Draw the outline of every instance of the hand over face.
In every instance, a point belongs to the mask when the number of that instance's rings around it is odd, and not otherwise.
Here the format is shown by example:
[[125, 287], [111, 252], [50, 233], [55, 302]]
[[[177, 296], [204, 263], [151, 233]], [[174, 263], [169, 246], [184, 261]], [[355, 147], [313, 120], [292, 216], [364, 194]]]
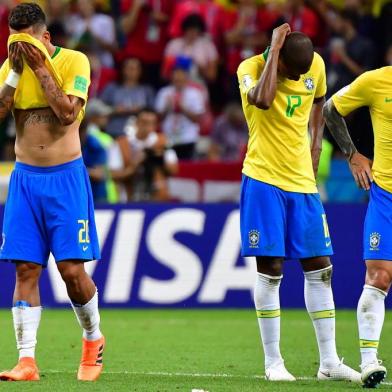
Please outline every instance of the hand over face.
[[20, 45], [20, 43], [16, 42], [10, 45], [9, 54], [10, 65], [14, 72], [21, 74], [23, 70], [23, 62], [22, 51]]
[[32, 45], [24, 42], [22, 42], [21, 44], [20, 42], [22, 52], [27, 63], [33, 71], [45, 66], [45, 57], [43, 53], [38, 49]]

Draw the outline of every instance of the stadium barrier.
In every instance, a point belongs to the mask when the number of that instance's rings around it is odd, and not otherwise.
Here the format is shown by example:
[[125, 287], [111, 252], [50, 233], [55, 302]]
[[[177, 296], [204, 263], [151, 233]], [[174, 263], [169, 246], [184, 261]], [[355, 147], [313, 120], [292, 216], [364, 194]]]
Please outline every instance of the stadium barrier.
[[[99, 207], [96, 216], [102, 252], [102, 260], [85, 264], [92, 275], [100, 292], [101, 305], [105, 307], [179, 307], [183, 308], [200, 307], [252, 307], [252, 289], [255, 278], [255, 264], [253, 258], [240, 258], [239, 212], [237, 204], [139, 204], [124, 206]], [[355, 308], [363, 285], [365, 268], [361, 259], [363, 218], [366, 210], [366, 205], [327, 205], [326, 210], [335, 253], [333, 283], [336, 305], [340, 308]], [[281, 291], [282, 307], [303, 308], [303, 276], [298, 262], [286, 262]], [[68, 301], [65, 288], [51, 259], [48, 270], [43, 273], [41, 284], [43, 306], [52, 307], [68, 306]], [[0, 265], [0, 307], [10, 307], [14, 283], [14, 266], [9, 262]]]

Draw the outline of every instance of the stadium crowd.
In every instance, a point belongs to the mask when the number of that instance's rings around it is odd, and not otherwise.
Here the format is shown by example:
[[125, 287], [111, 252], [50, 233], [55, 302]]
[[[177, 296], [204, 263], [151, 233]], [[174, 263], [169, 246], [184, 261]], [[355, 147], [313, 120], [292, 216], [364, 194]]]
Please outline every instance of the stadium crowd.
[[[365, 71], [383, 65], [392, 65], [392, 2], [385, 0], [269, 0], [261, 2], [254, 0], [48, 0], [38, 2], [45, 10], [48, 17], [48, 24], [54, 44], [80, 50], [88, 55], [92, 70], [92, 81], [89, 92], [90, 99], [81, 131], [83, 154], [92, 181], [95, 200], [99, 202], [110, 202], [136, 200], [170, 200], [166, 179], [177, 172], [179, 160], [241, 161], [246, 150], [247, 129], [240, 105], [236, 70], [242, 60], [263, 51], [268, 45], [273, 28], [285, 21], [290, 24], [292, 29], [304, 32], [311, 38], [317, 51], [323, 56], [327, 67], [328, 97]], [[348, 120], [356, 131], [352, 136], [359, 150], [370, 157], [373, 151], [371, 126], [367, 110], [359, 110]], [[9, 10], [18, 2], [11, 0], [2, 0], [0, 4], [0, 61], [6, 60], [8, 31], [7, 22]], [[14, 126], [11, 118], [1, 125], [0, 158], [5, 161], [13, 160]]]

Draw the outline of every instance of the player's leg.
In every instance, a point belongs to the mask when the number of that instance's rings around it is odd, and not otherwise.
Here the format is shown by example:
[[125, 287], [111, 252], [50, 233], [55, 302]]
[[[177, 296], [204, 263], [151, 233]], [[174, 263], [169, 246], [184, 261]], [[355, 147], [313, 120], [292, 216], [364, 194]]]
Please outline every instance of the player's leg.
[[58, 166], [47, 175], [47, 191], [45, 195], [46, 202], [44, 211], [51, 250], [57, 263], [58, 269], [66, 285], [68, 294], [77, 318], [83, 329], [82, 352], [82, 357], [78, 373], [78, 379], [92, 381], [98, 378], [102, 370], [102, 358], [105, 341], [99, 328], [100, 318], [98, 307], [98, 293], [94, 283], [85, 271], [84, 262], [95, 259], [99, 259], [100, 255], [95, 224], [93, 200], [88, 176], [82, 158], [68, 163]]
[[11, 177], [3, 224], [3, 241], [0, 251], [0, 258], [15, 261], [16, 269], [16, 283], [12, 310], [17, 346], [19, 353], [19, 362], [13, 370], [1, 373], [0, 379], [20, 381], [39, 380], [38, 368], [35, 363], [35, 351], [37, 331], [40, 322], [41, 312], [38, 283], [42, 267], [46, 263], [49, 253], [48, 247], [40, 211], [38, 190], [42, 188], [42, 178], [35, 176], [31, 176], [30, 166], [17, 162]]
[[260, 332], [265, 358], [266, 379], [273, 381], [277, 380], [282, 381], [293, 381], [296, 379], [286, 370], [280, 350], [280, 299], [279, 290], [282, 277], [283, 267], [283, 258], [265, 257], [256, 257], [257, 265], [257, 274], [254, 293], [254, 299]]
[[380, 337], [384, 321], [385, 313], [385, 300], [392, 282], [392, 262], [384, 260], [367, 260], [366, 263], [367, 268], [365, 285], [358, 303], [357, 314], [360, 344], [362, 378], [364, 386], [372, 388], [381, 382], [386, 377], [386, 369], [378, 359], [377, 354]]
[[392, 229], [391, 225], [392, 217], [392, 194], [379, 187], [376, 183], [372, 183], [370, 194], [370, 199], [364, 225], [363, 247], [367, 270], [365, 284], [358, 304], [357, 315], [360, 342], [361, 362], [361, 375], [364, 386], [369, 387], [376, 387], [386, 377], [386, 368], [379, 363], [377, 356], [378, 345], [384, 319], [385, 311], [384, 301], [391, 285], [392, 273]]
[[249, 178], [244, 175], [242, 184], [240, 210], [242, 250], [242, 256], [255, 256], [257, 263], [257, 273], [254, 294], [254, 298], [260, 333], [265, 356], [265, 372], [267, 380], [276, 381], [290, 381], [295, 379], [286, 369], [280, 351], [280, 305], [279, 290], [282, 274], [283, 258], [285, 254], [284, 243], [285, 219], [285, 202], [281, 190], [270, 185]]
[[332, 253], [331, 241], [324, 211], [318, 194], [292, 194], [288, 195], [288, 231], [286, 247], [289, 257], [300, 259], [304, 273], [304, 294], [306, 307], [314, 326], [320, 357], [320, 367], [318, 373], [318, 379], [360, 381], [360, 374], [339, 361], [336, 350], [335, 335], [335, 309], [331, 285], [332, 267], [329, 257]]
[[17, 262], [16, 267], [16, 282], [13, 300], [13, 306], [12, 310], [15, 333], [19, 358], [18, 364], [11, 370], [0, 373], [0, 380], [21, 381], [34, 381], [39, 380], [39, 374], [37, 366], [35, 362], [35, 349], [37, 341], [37, 332], [41, 317], [41, 310], [39, 290], [39, 280], [42, 269], [40, 265], [32, 263], [22, 262]]

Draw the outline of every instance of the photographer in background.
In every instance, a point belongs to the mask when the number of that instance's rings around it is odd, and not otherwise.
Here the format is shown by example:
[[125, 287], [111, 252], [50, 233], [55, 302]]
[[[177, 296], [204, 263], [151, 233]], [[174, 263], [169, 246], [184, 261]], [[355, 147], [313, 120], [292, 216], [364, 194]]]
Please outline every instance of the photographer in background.
[[169, 176], [176, 174], [178, 170], [178, 158], [175, 151], [166, 147], [167, 143], [166, 138], [163, 134], [158, 133], [159, 123], [157, 114], [153, 109], [145, 108], [138, 113], [135, 126], [128, 129], [128, 134], [131, 150], [132, 158], [135, 162], [135, 172], [133, 178], [133, 200], [139, 201], [143, 200], [166, 201], [170, 200], [167, 180]]

